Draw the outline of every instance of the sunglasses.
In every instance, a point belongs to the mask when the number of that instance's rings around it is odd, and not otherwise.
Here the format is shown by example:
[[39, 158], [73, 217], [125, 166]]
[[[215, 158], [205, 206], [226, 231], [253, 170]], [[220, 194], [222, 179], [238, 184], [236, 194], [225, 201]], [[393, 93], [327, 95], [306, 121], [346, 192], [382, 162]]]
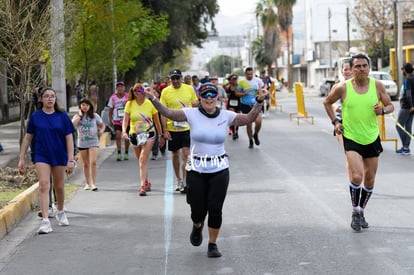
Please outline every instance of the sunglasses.
[[210, 97], [212, 99], [216, 98], [218, 95], [218, 93], [214, 92], [207, 92], [200, 95], [200, 96], [205, 99], [209, 98]]
[[145, 92], [144, 93], [144, 88], [142, 87], [138, 87], [134, 89], [134, 92], [141, 93], [139, 94], [144, 94]]
[[171, 80], [179, 80], [180, 78], [180, 76], [171, 76]]

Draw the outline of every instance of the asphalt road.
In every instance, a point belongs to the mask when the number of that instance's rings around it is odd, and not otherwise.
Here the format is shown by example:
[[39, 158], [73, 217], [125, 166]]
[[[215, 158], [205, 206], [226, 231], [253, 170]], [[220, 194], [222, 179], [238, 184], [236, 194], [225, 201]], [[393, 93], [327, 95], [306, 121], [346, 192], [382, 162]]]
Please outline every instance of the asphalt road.
[[[283, 106], [283, 112], [274, 110], [264, 120], [260, 136], [262, 144], [252, 150], [247, 148], [248, 144], [244, 127], [240, 131], [240, 139], [234, 143], [229, 136], [226, 146], [230, 159], [231, 180], [223, 212], [223, 226], [217, 243], [224, 257], [216, 259], [206, 258], [208, 230], [204, 230], [204, 243], [199, 247], [192, 247], [189, 241], [191, 224], [189, 208], [185, 201], [185, 196], [172, 191], [172, 173], [170, 156], [149, 163], [153, 189], [147, 197], [138, 197], [138, 164], [133, 157], [128, 161], [116, 162], [113, 148], [104, 149], [101, 153], [110, 155], [100, 166], [98, 175], [99, 191], [95, 193], [80, 189], [67, 205], [70, 227], [58, 227], [54, 219], [52, 223], [54, 232], [48, 235], [36, 235], [40, 221], [32, 213], [9, 235], [0, 242], [0, 274], [235, 274], [414, 274], [414, 219], [413, 156], [396, 156], [393, 142], [384, 142], [374, 193], [364, 214], [371, 227], [356, 234], [350, 227], [351, 211], [348, 182], [344, 166], [344, 155], [332, 133], [332, 127], [323, 109], [322, 98], [310, 93], [305, 99], [306, 111], [315, 117], [315, 124], [302, 119], [299, 126], [295, 120], [289, 121], [289, 113], [296, 111], [295, 98], [281, 93], [277, 102]], [[392, 118], [386, 116], [387, 136], [397, 137]], [[82, 185], [82, 175], [72, 180]]]

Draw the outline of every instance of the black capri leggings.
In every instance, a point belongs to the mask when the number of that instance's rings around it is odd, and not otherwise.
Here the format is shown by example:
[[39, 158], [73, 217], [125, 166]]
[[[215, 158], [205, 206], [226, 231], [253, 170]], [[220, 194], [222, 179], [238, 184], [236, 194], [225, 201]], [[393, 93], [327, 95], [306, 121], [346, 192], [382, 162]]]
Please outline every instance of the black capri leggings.
[[204, 221], [208, 212], [208, 227], [219, 229], [222, 223], [222, 209], [226, 195], [229, 182], [229, 169], [225, 169], [215, 173], [201, 173], [193, 171], [188, 171], [186, 181], [188, 187], [187, 192], [187, 203], [190, 204], [191, 210], [191, 218], [194, 223], [200, 223]]

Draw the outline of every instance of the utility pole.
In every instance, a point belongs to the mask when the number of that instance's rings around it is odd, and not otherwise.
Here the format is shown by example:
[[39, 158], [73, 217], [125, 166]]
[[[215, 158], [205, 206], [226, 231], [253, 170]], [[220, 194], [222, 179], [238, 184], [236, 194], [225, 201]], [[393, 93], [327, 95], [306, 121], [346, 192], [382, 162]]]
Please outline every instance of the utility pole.
[[117, 75], [116, 56], [115, 39], [114, 18], [114, 15], [113, 0], [111, 0], [110, 3], [111, 20], [112, 36], [112, 53], [113, 71], [113, 91], [117, 90], [116, 89]]
[[331, 11], [329, 7], [328, 10], [328, 20], [329, 42], [329, 64], [328, 77], [331, 77], [332, 69], [332, 47], [331, 30]]
[[65, 65], [65, 46], [64, 23], [63, 0], [54, 0], [50, 2], [52, 6], [51, 17], [51, 57], [52, 87], [56, 92], [59, 100], [66, 109], [67, 104], [66, 99], [66, 88]]
[[347, 6], [346, 10], [346, 14], [347, 28], [347, 42], [348, 50], [347, 49], [348, 53], [351, 47], [350, 42], [350, 22], [349, 9]]

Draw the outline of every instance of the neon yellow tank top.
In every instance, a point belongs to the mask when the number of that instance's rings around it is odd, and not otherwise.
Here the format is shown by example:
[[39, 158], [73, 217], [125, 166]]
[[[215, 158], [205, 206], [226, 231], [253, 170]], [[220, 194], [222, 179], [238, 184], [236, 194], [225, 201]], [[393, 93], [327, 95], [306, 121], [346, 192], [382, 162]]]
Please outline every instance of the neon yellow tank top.
[[376, 90], [375, 78], [370, 78], [369, 87], [367, 92], [363, 94], [360, 94], [355, 91], [352, 84], [351, 79], [346, 81], [346, 96], [342, 105], [343, 131], [343, 135], [347, 138], [352, 140], [362, 145], [366, 145], [374, 142], [378, 137], [379, 133], [379, 129], [377, 117], [374, 111], [374, 105], [379, 102], [378, 96]]

